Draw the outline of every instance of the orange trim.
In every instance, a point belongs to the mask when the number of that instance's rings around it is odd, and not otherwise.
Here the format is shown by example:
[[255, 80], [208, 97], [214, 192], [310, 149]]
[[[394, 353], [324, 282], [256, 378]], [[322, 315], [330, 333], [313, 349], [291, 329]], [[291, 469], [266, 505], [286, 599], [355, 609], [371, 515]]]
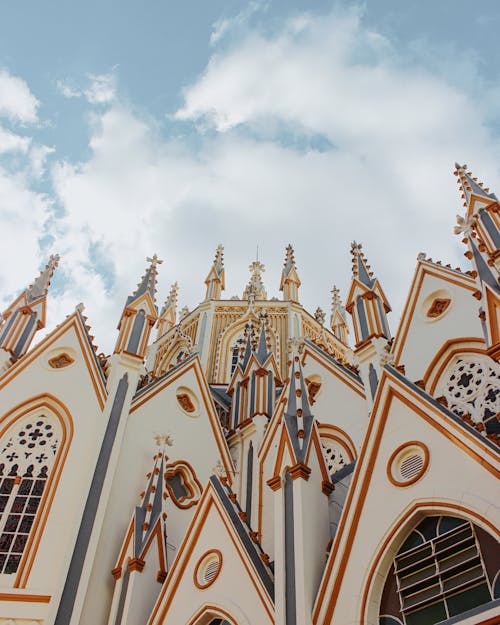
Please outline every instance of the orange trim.
[[168, 374], [162, 383], [159, 383], [136, 399], [132, 401], [129, 414], [131, 414], [168, 386], [177, 380], [191, 369], [194, 371], [207, 413], [215, 440], [221, 454], [221, 459], [225, 469], [230, 484], [232, 484], [232, 476], [236, 473], [229, 452], [229, 451], [215, 407], [212, 396], [208, 391], [204, 375], [201, 369], [201, 364], [198, 356], [184, 366], [182, 364], [171, 378]]
[[0, 390], [9, 383], [37, 358], [49, 347], [65, 333], [73, 327], [83, 355], [100, 408], [103, 409], [107, 395], [107, 391], [94, 359], [93, 354], [90, 353], [90, 346], [87, 339], [83, 335], [84, 331], [81, 320], [78, 314], [74, 313], [51, 333], [47, 336], [27, 354], [10, 367], [0, 378]]
[[254, 587], [269, 617], [273, 621], [274, 615], [271, 607], [272, 603], [253, 566], [249, 562], [248, 555], [241, 545], [240, 539], [235, 533], [234, 527], [226, 518], [226, 512], [221, 506], [218, 496], [214, 493], [213, 486], [209, 483], [185, 534], [177, 556], [173, 564], [167, 579], [161, 590], [148, 622], [148, 625], [158, 625], [164, 623], [169, 608], [176, 594], [177, 588], [181, 582], [183, 573], [200, 536], [200, 530], [203, 526], [208, 515], [214, 506], [227, 530], [227, 536], [230, 537], [244, 567], [248, 573]]
[[[194, 568], [193, 577], [194, 584], [197, 588], [202, 590], [207, 588], [213, 584], [217, 579], [222, 569], [223, 557], [221, 551], [217, 549], [210, 549], [201, 556], [198, 560]], [[217, 556], [218, 566], [217, 570], [213, 578], [207, 582], [203, 584], [198, 581], [198, 577], [200, 572], [200, 567], [203, 561], [211, 556], [213, 554]]]
[[0, 601], [26, 602], [33, 603], [49, 603], [51, 599], [51, 595], [39, 595], [19, 593], [20, 594], [8, 593], [0, 593]]
[[386, 551], [388, 546], [399, 532], [402, 526], [406, 524], [409, 519], [416, 514], [419, 510], [427, 508], [434, 512], [438, 509], [445, 511], [459, 511], [464, 515], [472, 517], [479, 521], [490, 529], [494, 535], [500, 536], [500, 533], [495, 526], [486, 520], [483, 516], [478, 514], [463, 506], [456, 504], [432, 501], [423, 501], [415, 504], [401, 516], [391, 528], [381, 547], [379, 549], [370, 569], [363, 594], [361, 609], [361, 619], [360, 623], [364, 625], [367, 618], [367, 613], [368, 597], [372, 590], [373, 580], [381, 559]]
[[43, 408], [47, 409], [60, 423], [62, 433], [60, 446], [55, 458], [53, 467], [51, 471], [32, 527], [28, 538], [14, 582], [14, 587], [24, 588], [26, 584], [37, 553], [38, 548], [59, 481], [73, 435], [73, 423], [70, 412], [65, 404], [50, 394], [45, 394], [30, 398], [8, 411], [0, 420], [0, 440], [19, 419], [31, 413], [38, 413]]
[[[389, 480], [394, 486], [401, 487], [408, 487], [422, 478], [428, 468], [430, 456], [428, 448], [425, 444], [419, 441], [409, 441], [401, 445], [391, 454], [386, 467], [386, 473]], [[417, 447], [424, 453], [424, 460], [423, 465], [419, 472], [409, 480], [404, 481], [396, 479], [393, 475], [392, 468], [393, 470], [393, 464], [397, 456], [405, 449], [411, 447]]]
[[[313, 612], [313, 622], [316, 623], [332, 576], [332, 569], [338, 556], [340, 560], [339, 569], [336, 575], [329, 596], [328, 603], [323, 624], [331, 621], [335, 604], [346, 568], [364, 503], [367, 494], [385, 425], [393, 399], [398, 399], [453, 443], [473, 458], [495, 477], [499, 477], [499, 473], [494, 466], [488, 464], [486, 456], [490, 455], [492, 460], [496, 459], [496, 454], [485, 447], [483, 443], [452, 420], [441, 414], [438, 415], [448, 423], [446, 428], [428, 414], [436, 410], [430, 403], [428, 413], [418, 406], [423, 403], [423, 399], [409, 388], [402, 387], [414, 399], [412, 404], [397, 388], [402, 386], [399, 380], [384, 369], [379, 385], [379, 389], [388, 384], [387, 392], [379, 391], [376, 396], [370, 420], [360, 456], [364, 461], [357, 464], [331, 552], [326, 565], [319, 591], [317, 595]], [[482, 455], [464, 444], [466, 440], [483, 447]], [[347, 531], [347, 536], [345, 540], [342, 555], [338, 555], [342, 538]], [[367, 451], [371, 443], [372, 433], [376, 427], [376, 432], [369, 457]], [[350, 518], [350, 510], [354, 506], [353, 518]], [[380, 418], [374, 418], [380, 409]], [[362, 483], [358, 490], [358, 482]], [[345, 528], [349, 522], [348, 530]], [[382, 397], [384, 402], [381, 407]]]
[[331, 362], [325, 358], [321, 360], [318, 353], [309, 349], [309, 345], [306, 345], [302, 359], [302, 364], [305, 364], [306, 355], [310, 357], [321, 365], [361, 397], [365, 400], [364, 388], [361, 383], [357, 382], [348, 374], [343, 371], [340, 367], [334, 368]]
[[143, 559], [139, 558], [129, 558], [128, 563], [128, 568], [130, 572], [136, 571], [140, 573], [141, 572], [143, 571], [145, 565], [145, 561]]
[[[197, 477], [194, 469], [191, 464], [184, 460], [179, 460], [166, 466], [164, 475], [165, 481], [165, 485], [174, 504], [181, 509], [187, 509], [197, 504], [203, 492], [202, 486]], [[178, 499], [173, 492], [168, 482], [167, 478], [174, 475], [180, 471], [185, 477], [185, 486], [190, 490], [190, 495]], [[198, 497], [192, 484], [198, 488]], [[183, 502], [187, 500], [187, 504]]]
[[219, 607], [208, 604], [205, 604], [191, 619], [187, 625], [196, 625], [199, 618], [206, 614], [211, 617], [216, 616], [214, 617], [221, 616], [225, 619], [230, 621], [231, 625], [238, 625], [236, 620], [225, 610]]
[[[428, 366], [423, 378], [424, 385], [430, 395], [434, 394], [438, 382], [442, 374], [448, 365], [453, 356], [459, 353], [475, 353], [486, 354], [484, 339], [476, 337], [460, 337], [462, 338], [451, 339], [445, 342], [436, 354], [431, 362]], [[476, 347], [470, 345], [470, 343], [475, 343]], [[436, 367], [441, 362], [439, 368]], [[431, 382], [429, 387], [429, 381]]]
[[289, 473], [293, 481], [299, 477], [307, 481], [308, 481], [311, 473], [311, 468], [307, 466], [303, 463], [299, 462], [291, 467], [289, 470]]
[[356, 448], [350, 436], [342, 429], [340, 427], [325, 423], [322, 423], [318, 425], [318, 431], [320, 439], [324, 438], [332, 440], [336, 442], [341, 443], [347, 454], [350, 463], [357, 457]]
[[[454, 272], [446, 267], [431, 265], [424, 261], [419, 260], [401, 317], [401, 322], [398, 328], [394, 342], [394, 355], [396, 364], [398, 364], [402, 354], [406, 341], [407, 336], [419, 297], [424, 279], [428, 275], [468, 290], [475, 291], [477, 287], [475, 280], [467, 275]], [[452, 272], [454, 279], [449, 275]]]

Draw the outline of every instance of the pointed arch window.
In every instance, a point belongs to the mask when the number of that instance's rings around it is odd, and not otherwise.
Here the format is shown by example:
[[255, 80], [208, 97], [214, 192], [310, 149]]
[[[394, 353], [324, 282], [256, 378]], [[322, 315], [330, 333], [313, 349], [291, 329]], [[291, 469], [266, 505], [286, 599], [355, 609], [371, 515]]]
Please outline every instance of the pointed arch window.
[[42, 414], [17, 421], [6, 434], [0, 444], [0, 574], [11, 574], [16, 573], [35, 522], [36, 517], [59, 446], [61, 435], [59, 423]]
[[446, 516], [431, 516], [423, 520], [411, 533], [397, 553], [385, 584], [380, 610], [380, 624], [399, 622], [409, 625], [432, 625], [490, 602], [493, 598], [492, 585], [497, 574], [500, 551], [498, 543], [488, 534], [467, 520]]

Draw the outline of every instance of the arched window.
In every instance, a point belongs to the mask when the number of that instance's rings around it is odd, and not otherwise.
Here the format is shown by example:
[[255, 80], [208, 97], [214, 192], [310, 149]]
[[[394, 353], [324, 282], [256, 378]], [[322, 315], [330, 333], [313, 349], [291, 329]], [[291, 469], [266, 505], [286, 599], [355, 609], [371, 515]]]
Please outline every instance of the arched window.
[[322, 437], [320, 438], [328, 474], [331, 476], [348, 464], [349, 464], [348, 456], [345, 450], [340, 443], [330, 438]]
[[482, 423], [487, 433], [495, 433], [500, 434], [500, 423], [496, 417], [500, 410], [500, 367], [491, 359], [475, 354], [462, 356], [449, 367], [444, 380], [443, 393], [447, 400], [449, 408], [460, 415], [468, 414], [475, 424]]
[[379, 623], [383, 625], [402, 623], [406, 625], [433, 625], [487, 603], [493, 599], [492, 584], [498, 572], [500, 557], [500, 546], [490, 535], [466, 520], [447, 516], [431, 516], [423, 520], [411, 533], [398, 551], [386, 580], [381, 601]]
[[59, 423], [42, 414], [19, 420], [7, 431], [0, 444], [0, 574], [11, 574], [17, 571], [40, 505], [45, 488], [58, 450], [61, 434]]

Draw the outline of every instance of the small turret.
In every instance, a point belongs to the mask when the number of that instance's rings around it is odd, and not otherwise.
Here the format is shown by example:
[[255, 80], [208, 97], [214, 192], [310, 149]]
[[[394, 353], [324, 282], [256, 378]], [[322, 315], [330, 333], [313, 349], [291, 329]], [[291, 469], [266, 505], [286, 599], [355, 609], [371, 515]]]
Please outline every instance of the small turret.
[[354, 241], [351, 246], [353, 276], [351, 286], [346, 305], [347, 310], [353, 318], [357, 347], [374, 337], [383, 337], [389, 340], [391, 337], [386, 315], [391, 309], [377, 279], [373, 275], [362, 251], [362, 246]]
[[280, 286], [280, 291], [283, 291], [283, 299], [286, 301], [293, 301], [298, 302], [298, 290], [301, 284], [300, 280], [297, 273], [294, 256], [294, 251], [292, 246], [290, 243], [286, 249], [286, 253], [284, 267], [282, 271]]
[[60, 259], [59, 255], [51, 255], [45, 268], [35, 280], [11, 305], [3, 314], [3, 323], [0, 327], [0, 368], [6, 368], [26, 353], [37, 330], [45, 327], [46, 317], [46, 298], [51, 279]]
[[214, 261], [209, 273], [205, 280], [206, 288], [207, 286], [205, 300], [216, 300], [221, 298], [221, 294], [225, 287], [225, 273], [223, 261], [223, 254], [224, 248], [220, 243], [217, 248]]
[[178, 293], [179, 287], [176, 281], [171, 287], [169, 294], [160, 312], [157, 324], [157, 338], [159, 338], [173, 327], [176, 321], [176, 313], [178, 298]]
[[348, 337], [349, 331], [346, 319], [346, 310], [342, 303], [339, 290], [335, 285], [332, 290], [332, 298], [331, 313], [330, 326], [334, 334], [340, 341], [346, 345], [348, 344]]
[[156, 300], [157, 266], [163, 262], [155, 255], [151, 258], [146, 259], [150, 264], [133, 294], [128, 297], [118, 326], [119, 334], [114, 353], [126, 352], [144, 358], [152, 327], [156, 322], [158, 314]]

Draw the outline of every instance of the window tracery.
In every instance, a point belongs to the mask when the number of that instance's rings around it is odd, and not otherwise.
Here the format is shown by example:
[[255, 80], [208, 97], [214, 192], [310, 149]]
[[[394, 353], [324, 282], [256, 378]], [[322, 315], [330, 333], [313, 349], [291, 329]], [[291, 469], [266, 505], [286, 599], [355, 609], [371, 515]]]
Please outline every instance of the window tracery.
[[321, 443], [326, 464], [328, 473], [331, 476], [349, 463], [348, 456], [346, 452], [339, 443], [334, 440], [329, 438], [321, 437]]
[[445, 378], [444, 395], [451, 410], [461, 416], [470, 415], [473, 424], [477, 425], [482, 424], [479, 429], [485, 428], [487, 434], [500, 433], [500, 424], [498, 418], [500, 411], [500, 367], [492, 360], [477, 355], [473, 357], [469, 356], [461, 357], [452, 365]]
[[17, 571], [31, 530], [58, 450], [60, 434], [56, 425], [46, 415], [37, 415], [14, 425], [0, 446], [0, 574], [11, 574]]

